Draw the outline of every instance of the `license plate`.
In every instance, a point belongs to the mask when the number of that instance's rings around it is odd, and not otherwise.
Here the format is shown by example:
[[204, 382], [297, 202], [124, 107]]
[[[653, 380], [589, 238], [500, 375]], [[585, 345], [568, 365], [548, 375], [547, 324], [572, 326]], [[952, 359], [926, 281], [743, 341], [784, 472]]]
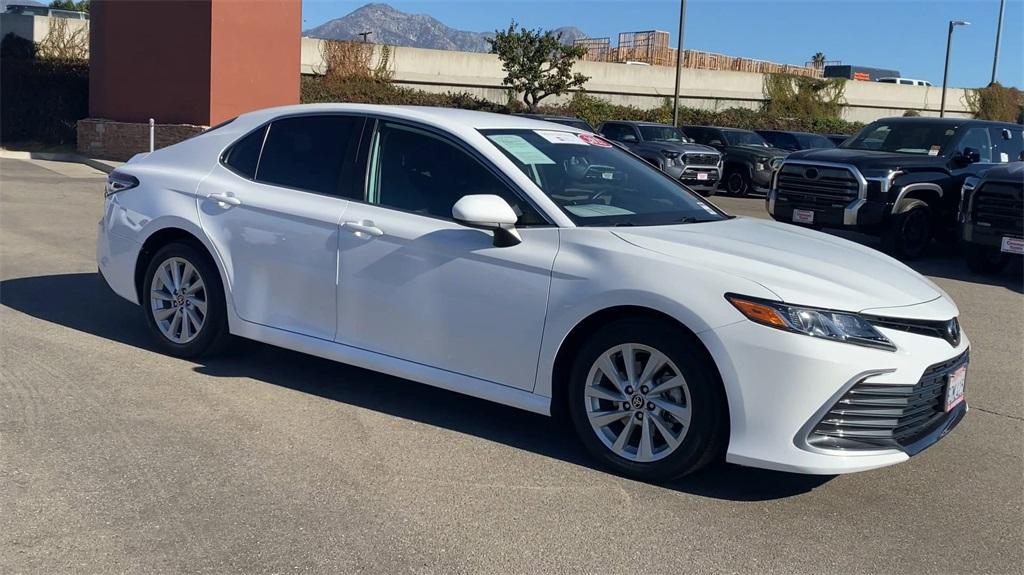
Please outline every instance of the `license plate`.
[[964, 400], [964, 392], [967, 366], [965, 364], [948, 376], [945, 398], [945, 410], [947, 413]]
[[1024, 254], [1024, 239], [1012, 237], [1003, 237], [1001, 244], [1001, 252], [1013, 254]]
[[801, 210], [797, 209], [792, 211], [792, 222], [799, 223], [810, 224], [814, 222], [814, 212], [810, 210]]
[[708, 180], [708, 174], [706, 173], [697, 173], [697, 180]]

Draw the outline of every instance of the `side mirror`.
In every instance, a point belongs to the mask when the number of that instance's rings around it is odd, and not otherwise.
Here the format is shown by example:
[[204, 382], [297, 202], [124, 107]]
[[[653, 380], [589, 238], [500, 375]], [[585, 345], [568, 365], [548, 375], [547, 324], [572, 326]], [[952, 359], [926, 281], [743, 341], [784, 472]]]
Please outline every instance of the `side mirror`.
[[964, 165], [968, 165], [974, 163], [980, 162], [980, 153], [976, 149], [969, 147], [965, 147], [961, 153], [957, 155], [957, 160]]
[[521, 243], [521, 237], [515, 228], [515, 224], [518, 218], [513, 210], [505, 200], [499, 196], [491, 194], [465, 195], [455, 203], [452, 209], [453, 218], [458, 222], [464, 225], [477, 228], [490, 230], [494, 231], [494, 247], [510, 247]]
[[724, 145], [722, 141], [717, 139], [713, 139], [708, 142], [708, 146], [709, 145], [713, 147], [723, 147]]
[[631, 143], [636, 143], [638, 140], [635, 134], [626, 134], [622, 136], [621, 140], [622, 142]]

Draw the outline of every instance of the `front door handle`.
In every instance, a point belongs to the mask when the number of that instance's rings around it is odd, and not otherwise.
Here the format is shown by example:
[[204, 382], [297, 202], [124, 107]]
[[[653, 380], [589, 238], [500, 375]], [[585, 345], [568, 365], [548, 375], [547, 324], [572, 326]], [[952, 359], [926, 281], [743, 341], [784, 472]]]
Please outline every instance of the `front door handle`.
[[373, 223], [371, 220], [364, 220], [360, 222], [343, 222], [342, 226], [350, 230], [358, 236], [379, 237], [385, 233]]
[[208, 198], [216, 201], [222, 204], [229, 206], [237, 206], [242, 204], [241, 200], [236, 197], [232, 195], [223, 194], [219, 193], [213, 193], [208, 196]]

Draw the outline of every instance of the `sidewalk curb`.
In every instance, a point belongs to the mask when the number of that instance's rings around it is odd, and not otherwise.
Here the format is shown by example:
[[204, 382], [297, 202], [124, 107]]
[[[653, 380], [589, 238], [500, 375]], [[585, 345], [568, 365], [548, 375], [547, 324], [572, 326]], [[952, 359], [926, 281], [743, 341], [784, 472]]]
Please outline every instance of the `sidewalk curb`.
[[122, 163], [89, 158], [71, 153], [58, 153], [36, 152], [9, 150], [0, 150], [0, 158], [17, 159], [28, 160], [33, 159], [64, 162], [78, 163], [86, 165], [108, 174], [118, 167]]

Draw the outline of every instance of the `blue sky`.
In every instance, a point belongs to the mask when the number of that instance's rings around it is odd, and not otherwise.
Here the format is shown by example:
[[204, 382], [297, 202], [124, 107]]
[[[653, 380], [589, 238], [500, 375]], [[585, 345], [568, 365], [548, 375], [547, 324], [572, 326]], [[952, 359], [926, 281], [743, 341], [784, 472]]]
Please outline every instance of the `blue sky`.
[[[978, 87], [987, 84], [990, 78], [999, 0], [687, 0], [686, 48], [800, 65], [820, 50], [830, 59], [850, 64], [898, 69], [903, 76], [941, 84], [948, 20], [969, 20], [972, 26], [956, 29], [950, 72], [950, 86]], [[455, 28], [484, 32], [506, 26], [512, 17], [527, 27], [551, 28], [574, 25], [592, 37], [611, 36], [614, 45], [618, 32], [658, 29], [671, 32], [673, 46], [678, 24], [678, 1], [576, 0], [423, 0], [389, 2], [395, 9], [413, 13], [426, 13]], [[1024, 0], [1007, 0], [997, 80], [1005, 85], [1024, 86]], [[303, 29], [310, 28], [361, 7], [366, 1], [334, 0], [303, 0]]]

